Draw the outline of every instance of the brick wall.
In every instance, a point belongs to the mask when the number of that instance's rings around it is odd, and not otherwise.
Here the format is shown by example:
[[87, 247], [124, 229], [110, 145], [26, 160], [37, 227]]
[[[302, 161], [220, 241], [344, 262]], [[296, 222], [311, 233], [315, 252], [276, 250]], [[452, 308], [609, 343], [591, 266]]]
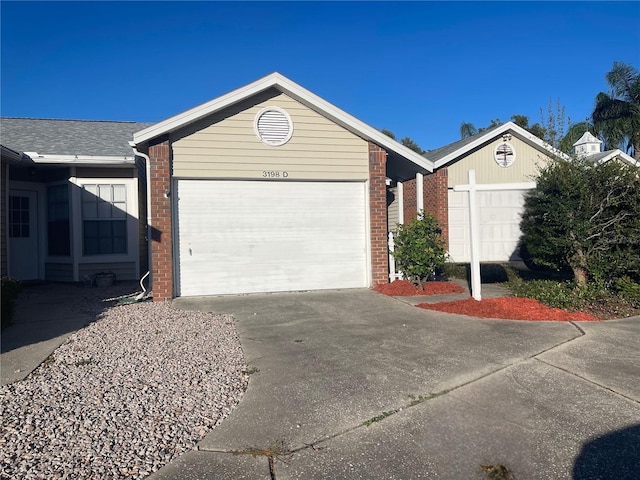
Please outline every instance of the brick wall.
[[369, 190], [371, 236], [370, 240], [371, 248], [372, 286], [389, 282], [388, 259], [387, 220], [386, 189], [386, 151], [377, 145], [369, 142], [369, 165], [370, 185]]
[[425, 175], [423, 180], [424, 188], [423, 192], [424, 200], [424, 211], [433, 215], [442, 225], [443, 237], [448, 246], [448, 174], [446, 168], [442, 168], [428, 175]]
[[[423, 196], [424, 212], [431, 214], [439, 221], [443, 228], [443, 237], [448, 244], [448, 175], [446, 167], [429, 174], [423, 175]], [[403, 200], [404, 222], [409, 223], [417, 217], [417, 199], [416, 178], [403, 182]]]
[[151, 178], [150, 192], [151, 198], [152, 246], [152, 288], [154, 301], [161, 301], [173, 299], [173, 273], [171, 207], [171, 200], [166, 194], [171, 191], [171, 165], [169, 140], [161, 139], [149, 146]]
[[415, 178], [403, 182], [403, 205], [404, 223], [408, 224], [412, 221], [417, 218], [417, 196], [416, 179]]

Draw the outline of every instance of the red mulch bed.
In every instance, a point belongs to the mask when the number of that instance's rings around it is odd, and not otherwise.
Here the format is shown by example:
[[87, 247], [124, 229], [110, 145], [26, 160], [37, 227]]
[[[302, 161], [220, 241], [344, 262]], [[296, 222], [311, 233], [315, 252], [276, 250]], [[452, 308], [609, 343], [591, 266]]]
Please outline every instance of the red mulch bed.
[[435, 281], [426, 282], [422, 289], [406, 280], [396, 280], [388, 284], [382, 284], [375, 287], [376, 291], [385, 295], [392, 296], [414, 296], [429, 295], [444, 294], [465, 293], [467, 290], [459, 285], [451, 282]]
[[515, 297], [505, 297], [485, 299], [478, 301], [470, 297], [464, 300], [431, 304], [424, 303], [417, 305], [418, 307], [438, 311], [484, 318], [507, 319], [537, 321], [599, 321], [601, 320], [589, 314], [581, 312], [571, 312], [560, 309], [548, 307], [534, 299]]

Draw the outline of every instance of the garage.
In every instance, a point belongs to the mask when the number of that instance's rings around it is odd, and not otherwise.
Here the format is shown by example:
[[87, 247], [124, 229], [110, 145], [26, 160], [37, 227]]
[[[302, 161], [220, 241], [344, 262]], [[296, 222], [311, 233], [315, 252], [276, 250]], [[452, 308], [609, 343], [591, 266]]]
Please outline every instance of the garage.
[[178, 244], [177, 279], [178, 295], [185, 296], [368, 287], [368, 268], [365, 182], [310, 182], [226, 180], [177, 180]]
[[[518, 245], [521, 234], [520, 223], [524, 202], [524, 189], [517, 190], [493, 191], [478, 191], [477, 196], [480, 232], [480, 261], [489, 262], [502, 262], [519, 259], [518, 252]], [[471, 261], [470, 254], [469, 205], [468, 192], [457, 192], [449, 189], [449, 229], [450, 233], [449, 250], [452, 262], [467, 263]]]
[[387, 220], [387, 185], [433, 172], [433, 164], [423, 156], [359, 120], [276, 72], [135, 133], [131, 144], [146, 167], [148, 246], [153, 301], [164, 301], [180, 296], [242, 294], [337, 289], [366, 288], [389, 282]]

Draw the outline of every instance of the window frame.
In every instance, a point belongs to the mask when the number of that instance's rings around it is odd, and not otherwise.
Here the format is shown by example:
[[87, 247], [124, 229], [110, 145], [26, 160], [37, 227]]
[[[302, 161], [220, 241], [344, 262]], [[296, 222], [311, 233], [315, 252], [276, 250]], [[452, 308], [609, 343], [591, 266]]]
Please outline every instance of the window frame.
[[[130, 256], [131, 230], [130, 222], [132, 193], [129, 187], [130, 183], [118, 178], [104, 178], [100, 179], [83, 179], [79, 185], [80, 189], [80, 206], [79, 210], [80, 224], [80, 242], [81, 256], [84, 258], [88, 257], [101, 258], [126, 257]], [[109, 224], [111, 230], [109, 251], [101, 251], [100, 232], [93, 236], [98, 241], [96, 249], [87, 249], [87, 222], [93, 222], [100, 231], [100, 225]], [[116, 236], [112, 233], [116, 223], [124, 225], [124, 235], [118, 235], [124, 245], [123, 251], [114, 249]], [[122, 187], [124, 195], [124, 202], [115, 198], [114, 187]], [[100, 187], [108, 187], [110, 191], [110, 196], [108, 200], [100, 197]], [[88, 211], [88, 206], [95, 204], [95, 215]], [[87, 194], [95, 198], [95, 202], [86, 201]], [[122, 212], [121, 216], [114, 216], [114, 209]], [[94, 193], [88, 190], [89, 185], [95, 187]], [[102, 208], [108, 203], [109, 215], [106, 215], [106, 208]], [[115, 204], [124, 205], [124, 209], [120, 208]]]

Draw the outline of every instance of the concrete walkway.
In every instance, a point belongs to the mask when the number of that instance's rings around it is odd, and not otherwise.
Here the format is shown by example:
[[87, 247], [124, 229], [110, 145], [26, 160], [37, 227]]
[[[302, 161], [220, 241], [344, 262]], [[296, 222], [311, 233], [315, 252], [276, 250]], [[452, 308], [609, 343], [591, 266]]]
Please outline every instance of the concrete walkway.
[[635, 479], [640, 468], [640, 318], [594, 323], [527, 322], [477, 319], [414, 308], [410, 302], [387, 297], [365, 290], [177, 299], [174, 307], [235, 314], [251, 377], [248, 390], [235, 412], [198, 444], [198, 450], [185, 454], [153, 475], [151, 479], [335, 479], [339, 478], [386, 479], [490, 479], [482, 468], [509, 471], [515, 479]]
[[113, 299], [121, 295], [134, 293], [138, 290], [137, 282], [119, 282], [115, 286], [101, 288], [86, 288], [81, 284], [61, 283], [46, 283], [23, 286], [15, 307], [13, 323], [2, 331], [0, 365], [2, 386], [25, 378], [74, 332], [92, 322], [100, 312], [116, 303]]

